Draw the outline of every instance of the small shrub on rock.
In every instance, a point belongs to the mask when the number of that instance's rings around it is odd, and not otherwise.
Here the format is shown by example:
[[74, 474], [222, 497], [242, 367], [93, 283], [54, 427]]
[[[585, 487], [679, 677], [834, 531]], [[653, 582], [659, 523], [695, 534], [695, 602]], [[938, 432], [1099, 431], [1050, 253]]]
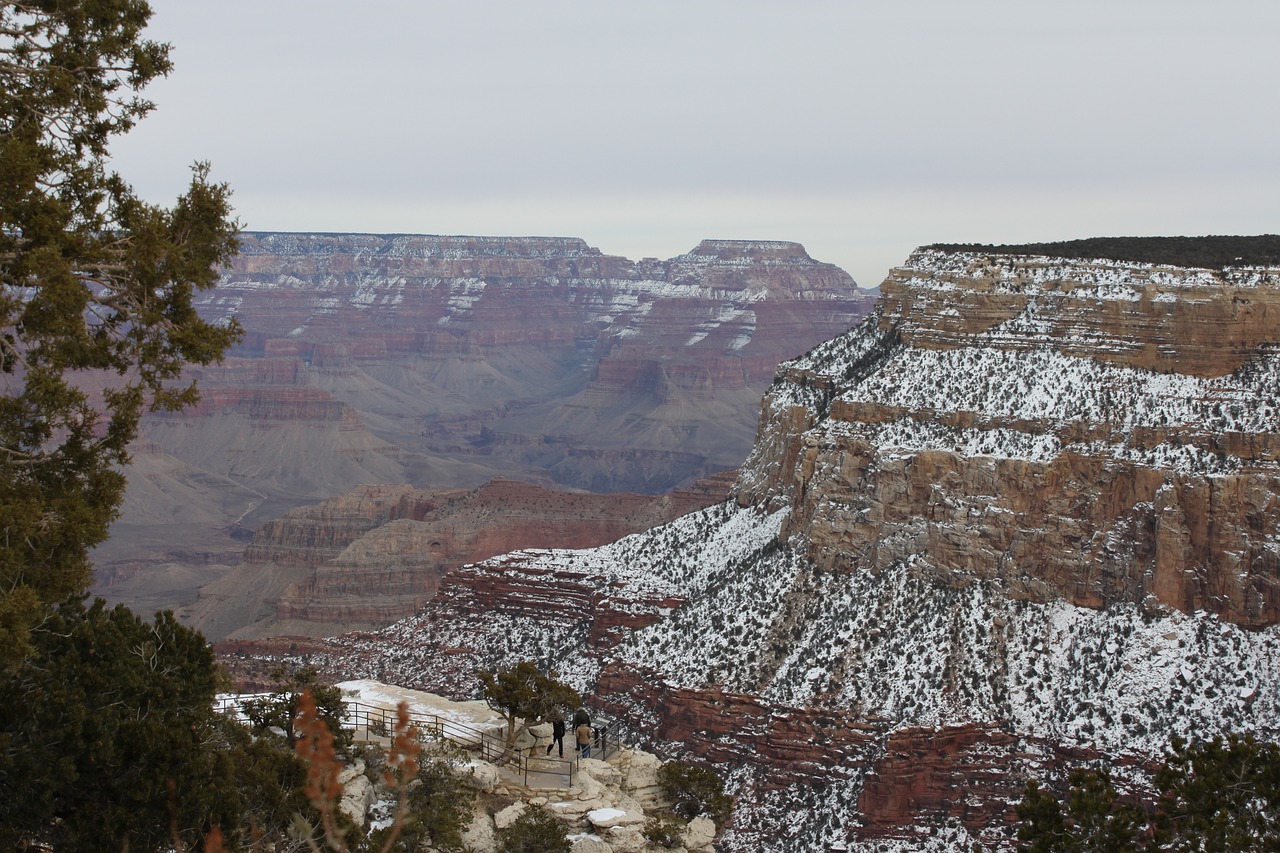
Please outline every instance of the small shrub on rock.
[[510, 826], [497, 830], [497, 850], [501, 853], [569, 853], [571, 847], [564, 825], [543, 808], [527, 808]]
[[674, 812], [688, 821], [700, 815], [706, 815], [718, 824], [725, 820], [733, 806], [733, 798], [725, 793], [722, 780], [709, 768], [680, 761], [665, 763], [659, 770], [658, 780], [664, 794], [672, 803]]
[[682, 836], [685, 826], [684, 820], [668, 815], [651, 816], [643, 828], [643, 835], [650, 844], [667, 849], [671, 849], [681, 846]]

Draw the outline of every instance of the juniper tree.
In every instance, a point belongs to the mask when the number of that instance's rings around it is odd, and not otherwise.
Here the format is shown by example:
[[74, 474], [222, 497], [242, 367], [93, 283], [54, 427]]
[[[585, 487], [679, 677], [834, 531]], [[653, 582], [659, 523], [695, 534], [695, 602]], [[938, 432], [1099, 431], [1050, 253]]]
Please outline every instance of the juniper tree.
[[1020, 823], [1017, 834], [1023, 850], [1038, 853], [1072, 853], [1076, 851], [1202, 851], [1206, 853], [1238, 853], [1280, 850], [1280, 745], [1256, 741], [1252, 736], [1231, 734], [1226, 737], [1191, 743], [1176, 736], [1153, 781], [1158, 797], [1150, 816], [1135, 804], [1121, 800], [1107, 772], [1098, 769], [1072, 772], [1065, 802], [1032, 780], [1016, 809]]
[[169, 209], [143, 202], [109, 166], [108, 145], [154, 108], [138, 93], [150, 82], [170, 71], [169, 46], [141, 37], [152, 11], [144, 0], [6, 0], [0, 3], [0, 666], [12, 666], [28, 648], [27, 633], [51, 605], [86, 589], [91, 579], [88, 550], [103, 540], [122, 500], [127, 449], [145, 409], [179, 409], [195, 401], [194, 385], [179, 381], [184, 365], [216, 361], [239, 335], [239, 326], [207, 324], [194, 311], [193, 295], [216, 284], [218, 266], [235, 253], [237, 225], [230, 219], [229, 188], [210, 180], [208, 165], [196, 164], [189, 190]]
[[88, 607], [75, 600], [56, 609], [31, 635], [32, 652], [0, 678], [0, 841], [0, 850], [24, 849], [26, 843], [46, 843], [61, 851], [171, 850], [174, 832], [188, 845], [197, 844], [214, 824], [235, 841], [250, 822], [262, 830], [279, 832], [305, 804], [297, 789], [306, 775], [290, 751], [271, 739], [252, 740], [244, 728], [212, 710], [218, 678], [212, 651], [199, 633], [177, 623], [169, 612], [144, 622], [122, 605], [109, 608], [100, 600]]
[[516, 738], [516, 721], [520, 718], [531, 720], [545, 719], [558, 708], [577, 707], [581, 704], [581, 697], [573, 688], [557, 680], [554, 673], [545, 674], [539, 671], [537, 665], [528, 660], [514, 666], [493, 671], [480, 671], [477, 676], [482, 684], [484, 700], [505, 718], [508, 727], [507, 738], [508, 745], [514, 745]]

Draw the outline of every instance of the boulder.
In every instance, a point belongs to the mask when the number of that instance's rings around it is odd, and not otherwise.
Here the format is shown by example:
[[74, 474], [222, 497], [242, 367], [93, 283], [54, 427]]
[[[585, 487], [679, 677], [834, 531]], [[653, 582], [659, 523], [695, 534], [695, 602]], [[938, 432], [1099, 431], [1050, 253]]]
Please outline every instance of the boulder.
[[366, 814], [373, 801], [373, 784], [363, 775], [357, 775], [350, 778], [343, 787], [343, 792], [338, 807], [338, 811], [352, 822], [356, 827], [364, 827], [366, 822]]
[[594, 809], [607, 808], [611, 804], [601, 799], [580, 801], [576, 800], [564, 800], [550, 803], [547, 807], [552, 813], [571, 823], [576, 823], [584, 819], [586, 814]]
[[683, 834], [684, 845], [691, 851], [711, 851], [716, 833], [716, 825], [706, 817], [699, 816], [690, 821]]
[[616, 853], [642, 853], [648, 846], [647, 840], [644, 836], [641, 825], [620, 825], [608, 829], [605, 836], [608, 843]]
[[497, 829], [505, 829], [512, 825], [524, 812], [527, 808], [527, 804], [523, 802], [518, 802], [501, 810], [494, 815], [494, 823]]
[[618, 770], [606, 761], [588, 758], [580, 761], [579, 766], [580, 772], [606, 785], [618, 785], [622, 780], [622, 775]]
[[586, 816], [588, 822], [598, 829], [606, 829], [618, 826], [634, 825], [643, 823], [646, 819], [644, 813], [631, 812], [615, 807], [608, 807], [589, 811]]
[[590, 834], [586, 835], [569, 835], [571, 853], [614, 853], [614, 848], [598, 836]]
[[496, 829], [493, 819], [482, 809], [477, 809], [472, 818], [471, 822], [463, 833], [462, 838], [464, 848], [479, 853], [483, 851], [492, 851], [496, 849]]
[[625, 750], [620, 763], [623, 775], [620, 787], [636, 799], [647, 811], [651, 811], [665, 799], [658, 781], [658, 774], [663, 762], [654, 754], [637, 750]]
[[346, 786], [353, 779], [357, 776], [362, 776], [365, 772], [366, 768], [366, 764], [363, 759], [357, 758], [352, 764], [346, 765], [339, 772], [337, 781], [341, 785]]
[[498, 785], [501, 779], [499, 769], [494, 765], [486, 761], [474, 760], [458, 768], [460, 777], [468, 786], [487, 792], [492, 792]]
[[581, 800], [594, 800], [603, 798], [607, 787], [584, 770], [575, 775], [573, 786], [570, 790], [570, 794]]
[[527, 751], [535, 747], [537, 743], [537, 739], [528, 728], [520, 728], [517, 732], [515, 747], [520, 751]]

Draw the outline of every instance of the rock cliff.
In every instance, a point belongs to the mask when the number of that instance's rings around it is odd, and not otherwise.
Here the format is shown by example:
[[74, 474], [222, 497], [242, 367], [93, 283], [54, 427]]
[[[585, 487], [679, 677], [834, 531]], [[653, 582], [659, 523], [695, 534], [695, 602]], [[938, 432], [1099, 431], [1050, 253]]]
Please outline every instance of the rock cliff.
[[[861, 326], [780, 367], [762, 408], [756, 443], [740, 475], [734, 500], [598, 549], [515, 553], [455, 570], [421, 614], [376, 633], [342, 637], [308, 648], [309, 659], [345, 676], [361, 673], [466, 696], [474, 666], [533, 657], [565, 671], [641, 743], [712, 762], [730, 776], [740, 802], [720, 844], [724, 850], [906, 850], [1012, 849], [1012, 809], [1029, 777], [1057, 784], [1071, 768], [1101, 763], [1114, 768], [1127, 796], [1143, 798], [1151, 768], [1175, 733], [1207, 737], [1232, 730], [1280, 740], [1280, 564], [1278, 373], [1280, 369], [1280, 268], [1193, 269], [1137, 262], [932, 249], [918, 251], [886, 279], [878, 308]], [[264, 665], [263, 647], [226, 649], [245, 672]]]

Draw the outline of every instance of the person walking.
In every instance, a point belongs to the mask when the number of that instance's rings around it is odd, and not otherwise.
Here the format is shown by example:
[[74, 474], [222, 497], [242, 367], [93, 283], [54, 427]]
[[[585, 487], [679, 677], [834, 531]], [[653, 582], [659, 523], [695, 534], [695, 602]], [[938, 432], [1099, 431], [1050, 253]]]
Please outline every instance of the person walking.
[[588, 722], [578, 725], [575, 731], [576, 741], [578, 747], [579, 753], [582, 758], [589, 758], [592, 739], [592, 728]]
[[558, 711], [553, 714], [552, 721], [552, 742], [548, 744], [546, 752], [548, 756], [554, 746], [558, 746], [559, 757], [563, 758], [564, 754], [564, 737], [566, 733], [566, 723], [562, 714]]

